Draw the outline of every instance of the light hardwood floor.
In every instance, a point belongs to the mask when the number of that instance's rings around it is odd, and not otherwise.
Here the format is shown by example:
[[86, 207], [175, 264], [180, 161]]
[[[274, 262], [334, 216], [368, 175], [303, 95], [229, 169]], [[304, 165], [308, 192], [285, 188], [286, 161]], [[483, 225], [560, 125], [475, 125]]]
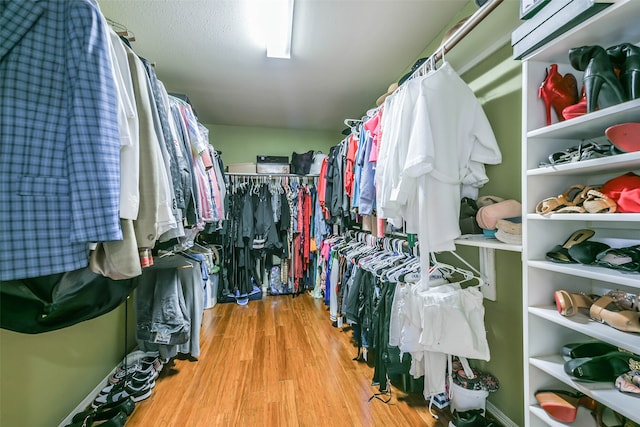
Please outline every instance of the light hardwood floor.
[[201, 355], [197, 361], [176, 360], [175, 365], [158, 379], [151, 398], [138, 403], [126, 427], [172, 426], [447, 426], [450, 419], [449, 411], [439, 412], [440, 420], [433, 419], [421, 393], [405, 393], [392, 385], [392, 400], [387, 404], [375, 399], [368, 400], [379, 389], [371, 385], [373, 367], [362, 361], [353, 361], [358, 351], [351, 341], [352, 334], [349, 327], [337, 328], [332, 326], [327, 309], [323, 302], [307, 295], [291, 296], [265, 296], [261, 301], [250, 301], [248, 305], [220, 304], [205, 311], [201, 333]]

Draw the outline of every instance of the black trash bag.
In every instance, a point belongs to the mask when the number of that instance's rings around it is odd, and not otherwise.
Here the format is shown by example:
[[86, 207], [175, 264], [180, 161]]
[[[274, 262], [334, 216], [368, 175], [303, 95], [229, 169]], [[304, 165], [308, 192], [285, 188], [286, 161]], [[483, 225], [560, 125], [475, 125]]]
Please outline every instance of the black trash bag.
[[309, 174], [313, 160], [315, 152], [312, 150], [308, 151], [308, 152], [300, 154], [293, 152], [291, 156], [291, 173], [299, 175], [305, 175]]
[[124, 302], [137, 283], [134, 279], [114, 280], [95, 273], [88, 268], [67, 272], [25, 279], [0, 282], [0, 328], [22, 333], [36, 334], [64, 328], [94, 318], [111, 311]]

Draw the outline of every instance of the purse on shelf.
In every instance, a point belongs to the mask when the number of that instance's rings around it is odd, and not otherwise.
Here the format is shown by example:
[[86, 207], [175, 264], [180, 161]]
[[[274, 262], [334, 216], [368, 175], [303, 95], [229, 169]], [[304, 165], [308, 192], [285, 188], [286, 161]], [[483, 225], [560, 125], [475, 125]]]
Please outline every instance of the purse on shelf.
[[313, 160], [315, 152], [311, 150], [300, 154], [293, 152], [291, 156], [291, 173], [299, 175], [305, 175], [309, 174]]

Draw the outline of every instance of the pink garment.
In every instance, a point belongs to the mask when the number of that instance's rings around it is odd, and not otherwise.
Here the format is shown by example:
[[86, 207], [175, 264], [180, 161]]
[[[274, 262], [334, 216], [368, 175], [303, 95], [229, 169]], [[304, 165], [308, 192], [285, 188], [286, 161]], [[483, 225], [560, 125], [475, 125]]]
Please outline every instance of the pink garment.
[[379, 152], [380, 130], [380, 125], [381, 119], [380, 110], [378, 110], [368, 121], [364, 123], [363, 128], [369, 132], [372, 138], [372, 146], [370, 154], [368, 161], [373, 162], [377, 162], [378, 152]]

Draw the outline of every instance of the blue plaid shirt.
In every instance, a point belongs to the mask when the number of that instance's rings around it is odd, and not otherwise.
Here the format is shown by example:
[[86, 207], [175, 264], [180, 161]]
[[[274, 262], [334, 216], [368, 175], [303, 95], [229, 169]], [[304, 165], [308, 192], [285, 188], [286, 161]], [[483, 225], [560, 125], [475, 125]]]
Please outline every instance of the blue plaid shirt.
[[107, 46], [107, 36], [100, 12], [85, 0], [0, 1], [0, 280], [19, 279], [75, 270], [88, 264], [88, 242], [122, 240], [119, 222], [119, 141], [115, 89]]

